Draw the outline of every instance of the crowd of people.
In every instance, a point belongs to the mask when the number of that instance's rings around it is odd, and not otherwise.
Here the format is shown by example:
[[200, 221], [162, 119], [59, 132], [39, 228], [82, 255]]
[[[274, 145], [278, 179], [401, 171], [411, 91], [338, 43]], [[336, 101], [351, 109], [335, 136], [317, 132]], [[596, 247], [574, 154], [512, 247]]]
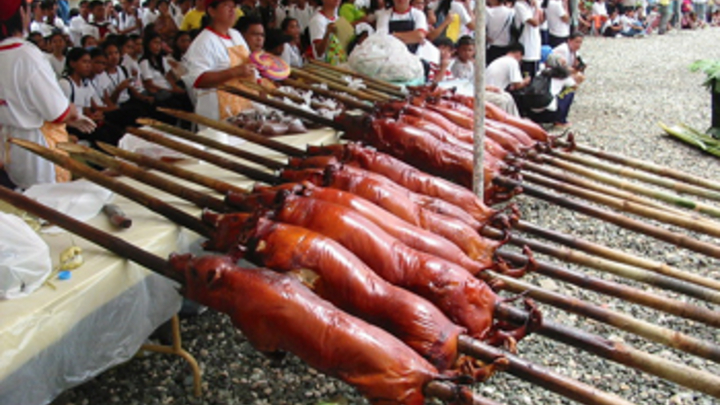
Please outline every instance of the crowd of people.
[[[127, 126], [135, 124], [136, 117], [150, 113], [157, 119], [172, 121], [155, 107], [167, 107], [191, 111], [220, 120], [237, 114], [250, 104], [215, 89], [222, 84], [260, 79], [257, 71], [249, 61], [249, 54], [264, 51], [281, 58], [293, 67], [301, 67], [309, 58], [340, 64], [371, 35], [389, 35], [404, 44], [409, 53], [417, 55], [423, 63], [426, 83], [439, 83], [450, 80], [472, 80], [474, 76], [474, 0], [297, 0], [144, 0], [82, 0], [71, 10], [65, 0], [44, 0], [27, 4], [27, 0], [4, 0], [0, 12], [0, 117], [4, 182], [24, 187], [35, 182], [58, 178], [59, 172], [5, 142], [10, 137], [23, 137], [50, 146], [65, 139], [77, 139], [93, 145], [98, 142], [117, 143]], [[572, 15], [569, 0], [487, 0], [486, 99], [507, 111], [561, 127], [568, 126], [567, 117], [575, 89], [583, 82], [585, 65], [579, 53], [585, 35], [624, 36], [644, 35], [656, 29], [661, 33], [694, 17], [694, 24], [717, 23], [717, 5], [695, 0], [689, 12], [675, 0], [643, 0], [643, 4], [625, 4], [627, 0], [597, 0], [579, 5], [579, 13]], [[64, 136], [54, 124], [67, 123], [69, 135]]]

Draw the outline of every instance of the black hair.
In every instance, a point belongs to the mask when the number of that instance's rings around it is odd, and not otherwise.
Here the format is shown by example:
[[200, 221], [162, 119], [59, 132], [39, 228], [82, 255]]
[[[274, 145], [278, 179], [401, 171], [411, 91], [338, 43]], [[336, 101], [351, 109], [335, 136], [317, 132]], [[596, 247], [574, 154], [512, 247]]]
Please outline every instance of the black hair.
[[568, 41], [573, 40], [577, 38], [584, 38], [584, 34], [583, 33], [579, 31], [574, 31], [576, 32], [571, 33], [569, 37], [568, 36]]
[[170, 3], [170, 1], [168, 0], [158, 0], [156, 3], [156, 8], [160, 8], [158, 7], [163, 3], [165, 3], [169, 5]]
[[55, 4], [56, 3], [52, 0], [45, 0], [40, 3], [40, 9], [44, 11], [51, 10], [54, 8]]
[[44, 42], [45, 40], [41, 33], [37, 31], [33, 31], [28, 35], [27, 40], [38, 46], [40, 46], [40, 42]]
[[287, 30], [289, 26], [292, 21], [299, 21], [295, 18], [291, 17], [286, 17], [281, 23], [280, 28], [283, 32], [287, 31]]
[[165, 75], [166, 71], [163, 62], [163, 58], [165, 55], [162, 49], [158, 55], [153, 55], [150, 50], [150, 42], [157, 38], [161, 38], [159, 34], [153, 31], [148, 31], [145, 35], [143, 39], [143, 54], [139, 61], [147, 60], [151, 68], [160, 72]]
[[112, 41], [105, 40], [99, 48], [103, 51], [102, 52], [106, 54], [109, 47], [113, 46], [116, 47], [120, 52], [121, 48], [120, 42], [124, 43], [127, 40], [123, 41], [119, 36]]
[[72, 8], [69, 13], [69, 17], [72, 18], [73, 18], [80, 15], [80, 12], [78, 8]]
[[[123, 50], [122, 49], [125, 45], [130, 39], [127, 35], [117, 35], [114, 45], [116, 45], [121, 52]], [[105, 43], [106, 45], [110, 43], [106, 39]]]
[[83, 48], [76, 47], [69, 50], [66, 56], [66, 64], [64, 74], [64, 76], [69, 76], [74, 73], [73, 69], [70, 64], [72, 62], [76, 62], [86, 55], [90, 55], [90, 52]]
[[46, 41], [50, 42], [54, 37], [59, 36], [65, 39], [64, 33], [58, 29], [53, 29], [51, 33], [45, 38], [46, 40]]
[[104, 39], [102, 42], [104, 43], [102, 44], [109, 43], [117, 43], [117, 42], [119, 39], [119, 35], [117, 34], [108, 34]]
[[23, 33], [23, 21], [20, 9], [19, 7], [18, 9], [9, 19], [0, 22], [0, 41], [4, 40], [15, 35], [19, 33]]
[[438, 48], [445, 46], [447, 47], [454, 48], [454, 43], [448, 38], [443, 36], [437, 38], [433, 41], [433, 45]]
[[456, 45], [457, 48], [467, 45], [474, 45], [475, 43], [474, 39], [471, 37], [467, 35], [460, 37]]
[[141, 38], [141, 36], [137, 34], [131, 34], [128, 36], [128, 40], [131, 40], [136, 41], [136, 40]]
[[83, 5], [89, 5], [89, 0], [82, 0], [78, 3], [78, 7], [81, 7]]
[[186, 35], [191, 37], [192, 40], [192, 36], [190, 32], [181, 30], [176, 33], [176, 34], [173, 39], [172, 45], [173, 51], [173, 55], [172, 53], [173, 58], [177, 61], [180, 61], [183, 55], [182, 56], [181, 51], [177, 46], [177, 41], [182, 37]]
[[88, 39], [93, 38], [95, 38], [91, 35], [83, 35], [81, 39], [81, 46], [84, 48], [86, 45]]
[[92, 10], [98, 6], [100, 6], [104, 7], [104, 3], [102, 1], [98, 0], [91, 0], [89, 4], [89, 9]]
[[508, 53], [515, 52], [519, 52], [523, 54], [525, 53], [525, 50], [524, 45], [518, 42], [514, 42], [509, 45], [507, 49]]
[[248, 30], [250, 26], [255, 25], [263, 25], [262, 20], [257, 15], [251, 14], [250, 15], [246, 15], [240, 18], [236, 23], [234, 28], [240, 32], [244, 33]]
[[441, 0], [438, 4], [435, 10], [436, 16], [445, 18], [449, 13], [450, 8], [451, 6], [452, 0]]
[[283, 33], [283, 31], [279, 29], [270, 29], [266, 32], [266, 36], [263, 48], [266, 51], [270, 51], [282, 45], [291, 41], [291, 37]]
[[97, 57], [105, 57], [104, 49], [103, 49], [99, 47], [96, 47], [89, 51], [91, 59], [95, 59]]

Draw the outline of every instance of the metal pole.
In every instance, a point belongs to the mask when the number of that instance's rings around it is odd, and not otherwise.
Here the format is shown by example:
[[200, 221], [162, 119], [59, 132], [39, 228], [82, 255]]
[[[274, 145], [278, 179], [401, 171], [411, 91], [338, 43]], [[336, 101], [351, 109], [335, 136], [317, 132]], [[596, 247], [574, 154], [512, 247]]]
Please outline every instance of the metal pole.
[[473, 190], [480, 200], [484, 200], [484, 187], [483, 174], [485, 123], [485, 73], [486, 51], [485, 10], [486, 7], [485, 0], [476, 0], [475, 7], [475, 48], [476, 52], [474, 70], [474, 159], [473, 182]]

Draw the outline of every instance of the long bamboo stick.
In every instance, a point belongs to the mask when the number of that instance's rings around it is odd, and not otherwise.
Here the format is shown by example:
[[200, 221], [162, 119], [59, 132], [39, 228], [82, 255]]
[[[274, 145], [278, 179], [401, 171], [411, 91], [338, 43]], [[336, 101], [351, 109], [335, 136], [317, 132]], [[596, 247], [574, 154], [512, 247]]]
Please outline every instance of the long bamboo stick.
[[312, 80], [320, 83], [324, 83], [329, 86], [332, 84], [337, 86], [338, 90], [344, 91], [351, 90], [359, 94], [364, 94], [371, 99], [368, 101], [383, 102], [389, 101], [392, 98], [386, 93], [380, 92], [368, 87], [361, 90], [355, 90], [350, 87], [349, 84], [340, 77], [325, 70], [321, 70], [317, 69], [310, 71], [307, 69], [293, 69], [291, 74], [302, 78], [306, 80]]
[[466, 353], [487, 362], [502, 357], [508, 360], [508, 367], [507, 372], [523, 379], [543, 386], [570, 399], [586, 404], [605, 404], [609, 405], [630, 404], [626, 400], [615, 395], [604, 392], [596, 388], [578, 381], [571, 380], [552, 371], [531, 363], [512, 354], [463, 335], [458, 338], [458, 348], [461, 352]]
[[133, 162], [140, 166], [142, 166], [157, 170], [205, 187], [216, 191], [222, 194], [226, 194], [230, 192], [243, 194], [250, 192], [248, 190], [214, 178], [209, 177], [160, 160], [144, 155], [127, 151], [98, 141], [97, 145], [106, 152], [119, 158]]
[[[680, 181], [713, 190], [720, 191], [720, 182], [710, 180], [664, 166], [661, 166], [645, 161], [628, 157], [597, 149], [584, 145], [574, 145], [577, 151], [619, 164], [625, 165], [637, 169], [643, 170], [658, 175], [673, 178]], [[567, 143], [560, 146], [569, 146]]]
[[677, 192], [694, 195], [713, 200], [720, 201], [720, 192], [692, 185], [687, 184], [639, 171], [609, 164], [603, 162], [576, 156], [568, 153], [557, 150], [552, 150], [551, 153], [565, 160], [567, 160], [624, 177], [636, 179], [652, 184], [670, 189]]
[[302, 118], [307, 119], [322, 125], [339, 130], [344, 129], [340, 124], [330, 119], [326, 118], [314, 113], [288, 104], [281, 101], [258, 95], [247, 91], [238, 87], [223, 85], [219, 89], [231, 94], [254, 101]]
[[525, 194], [557, 204], [566, 208], [610, 222], [622, 227], [651, 236], [657, 239], [716, 258], [720, 258], [720, 247], [716, 245], [700, 241], [691, 237], [666, 230], [659, 227], [641, 222], [628, 217], [594, 207], [547, 192], [533, 186], [523, 183], [501, 176], [497, 176], [494, 180], [498, 183], [512, 188], [521, 187]]
[[186, 130], [152, 119], [147, 119], [139, 118], [136, 123], [151, 127], [172, 135], [185, 139], [189, 141], [216, 149], [233, 156], [252, 162], [259, 164], [270, 169], [279, 169], [285, 166], [284, 163], [267, 157], [245, 151], [237, 147], [232, 146], [207, 137], [202, 136]]
[[334, 70], [341, 74], [353, 76], [361, 79], [367, 83], [372, 83], [379, 87], [385, 88], [394, 92], [400, 98], [405, 97], [401, 87], [397, 85], [371, 77], [367, 75], [347, 69], [316, 60], [310, 60], [309, 64], [321, 67], [330, 70]]
[[715, 217], [720, 217], [720, 208], [712, 205], [696, 201], [674, 194], [627, 181], [608, 175], [588, 169], [582, 166], [546, 155], [541, 155], [538, 159], [542, 162], [547, 163], [567, 171], [582, 175], [593, 180], [625, 190], [627, 190], [671, 204], [675, 206], [692, 210]]
[[338, 83], [338, 82], [326, 79], [299, 69], [293, 69], [291, 73], [291, 77], [315, 83], [325, 84], [329, 89], [346, 93], [360, 100], [375, 103], [388, 101], [386, 97], [380, 97], [358, 90], [351, 89], [345, 84]]
[[655, 220], [687, 229], [693, 231], [716, 237], [720, 237], [720, 224], [707, 219], [700, 220], [670, 213], [666, 211], [649, 207], [633, 202], [616, 198], [565, 183], [559, 182], [543, 176], [533, 173], [523, 173], [523, 179], [547, 188], [566, 193], [580, 198], [607, 206], [616, 210], [635, 214], [646, 218]]
[[138, 247], [120, 238], [99, 230], [58, 211], [48, 207], [22, 194], [0, 186], [0, 199], [5, 201], [33, 215], [43, 218], [64, 229], [123, 257], [127, 257], [149, 270], [182, 283], [184, 282], [177, 273], [167, 271], [167, 262], [162, 258]]
[[[338, 72], [314, 65], [307, 64], [301, 69], [302, 71], [316, 76], [321, 79], [331, 80], [337, 84], [350, 87], [347, 79], [348, 75], [344, 75]], [[384, 88], [382, 88], [373, 83], [363, 82], [365, 88], [358, 90], [387, 101], [398, 98], [404, 98]]]
[[298, 80], [294, 80], [289, 78], [282, 81], [283, 84], [286, 85], [304, 90], [310, 91], [323, 96], [333, 98], [339, 101], [349, 108], [354, 108], [361, 109], [365, 111], [371, 111], [373, 108], [371, 104], [340, 94], [318, 87], [314, 87]]
[[[667, 297], [653, 294], [643, 290], [573, 271], [569, 269], [560, 267], [544, 261], [536, 260], [537, 265], [535, 272], [556, 279], [561, 280], [591, 291], [615, 297], [674, 315], [700, 322], [715, 327], [720, 327], [720, 312], [710, 310], [706, 308], [684, 302]], [[527, 258], [517, 253], [502, 251], [498, 255], [511, 262], [522, 265], [527, 264]]]
[[710, 360], [720, 363], [720, 346], [641, 320], [627, 314], [618, 312], [585, 302], [579, 299], [550, 291], [511, 277], [504, 276], [491, 271], [483, 272], [484, 277], [490, 280], [494, 279], [502, 282], [506, 290], [519, 294], [526, 294], [536, 300], [569, 312], [577, 314], [606, 324], [666, 346]]
[[519, 220], [515, 225], [515, 228], [569, 247], [579, 250], [614, 261], [645, 269], [677, 279], [682, 280], [706, 287], [711, 289], [720, 291], [720, 281], [701, 276], [697, 274], [681, 270], [663, 263], [627, 253], [614, 249], [577, 237], [568, 235], [541, 227], [523, 220]]
[[57, 147], [73, 155], [77, 155], [89, 161], [101, 166], [112, 169], [124, 175], [190, 202], [201, 208], [205, 208], [222, 213], [227, 212], [230, 210], [222, 200], [205, 193], [200, 192], [180, 185], [163, 177], [157, 175], [144, 170], [133, 164], [123, 162], [107, 155], [103, 154], [85, 146], [72, 143], [60, 143]]
[[162, 108], [158, 108], [158, 110], [176, 118], [206, 126], [236, 137], [255, 143], [272, 150], [277, 151], [290, 156], [299, 157], [304, 156], [304, 151], [292, 146], [250, 131], [245, 130], [226, 122], [218, 120], [214, 120], [200, 115], [188, 112], [177, 110]]
[[[611, 341], [596, 335], [574, 328], [562, 325], [544, 317], [542, 324], [535, 333], [604, 358], [650, 374], [703, 393], [720, 398], [720, 376], [668, 360], [662, 357], [644, 352], [622, 342]], [[496, 308], [495, 314], [498, 318], [513, 322], [518, 325], [526, 324], [528, 314], [520, 310], [507, 305], [501, 305]]]
[[93, 182], [119, 194], [123, 195], [134, 201], [180, 225], [185, 227], [203, 236], [208, 236], [210, 231], [200, 220], [172, 206], [157, 198], [140, 191], [122, 182], [107, 176], [85, 165], [80, 163], [65, 155], [28, 141], [11, 138], [11, 142], [32, 152], [56, 164], [65, 168], [74, 174], [84, 177]]
[[686, 211], [679, 210], [653, 200], [636, 195], [632, 193], [615, 188], [606, 186], [569, 173], [568, 171], [552, 170], [545, 166], [534, 163], [527, 160], [518, 160], [518, 162], [523, 169], [528, 169], [544, 176], [552, 178], [559, 181], [571, 184], [604, 194], [631, 201], [650, 207], [667, 211], [677, 215], [696, 218]]
[[316, 65], [308, 64], [303, 67], [303, 70], [309, 73], [323, 72], [334, 76], [341, 80], [345, 77], [350, 77], [356, 80], [362, 80], [366, 88], [382, 94], [386, 97], [390, 97], [400, 99], [404, 99], [407, 95], [400, 91], [396, 91], [378, 84], [361, 78], [356, 76], [348, 75], [338, 72]]
[[126, 130], [132, 134], [147, 141], [158, 144], [211, 163], [223, 168], [234, 172], [269, 184], [273, 184], [277, 183], [277, 178], [271, 174], [236, 162], [227, 158], [223, 157], [171, 139], [162, 135], [140, 129], [130, 127]]

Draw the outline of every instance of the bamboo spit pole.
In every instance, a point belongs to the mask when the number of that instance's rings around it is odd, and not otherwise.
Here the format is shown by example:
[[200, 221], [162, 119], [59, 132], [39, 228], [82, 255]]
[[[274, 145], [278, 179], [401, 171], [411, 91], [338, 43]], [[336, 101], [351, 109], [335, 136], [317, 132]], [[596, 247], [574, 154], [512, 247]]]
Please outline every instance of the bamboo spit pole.
[[[337, 85], [339, 89], [344, 89], [345, 93], [351, 94], [346, 90], [353, 90], [345, 80], [335, 75], [324, 70], [314, 70], [310, 71], [302, 68], [297, 69], [293, 68], [291, 74], [307, 80], [313, 80], [318, 82], [327, 84], [329, 88], [331, 84]], [[379, 92], [371, 88], [366, 88], [361, 90], [354, 90], [358, 94], [364, 94], [371, 98], [371, 101], [380, 102], [385, 102], [391, 100], [392, 97], [386, 93]]]
[[[615, 362], [650, 374], [703, 393], [720, 398], [720, 376], [679, 363], [672, 362], [663, 357], [647, 353], [621, 342], [608, 340], [599, 336], [574, 328], [559, 324], [544, 317], [542, 324], [535, 333]], [[506, 305], [501, 305], [496, 308], [495, 314], [500, 318], [521, 325], [526, 323], [528, 314], [516, 308]]]
[[371, 104], [352, 98], [342, 94], [337, 93], [318, 87], [314, 87], [298, 80], [288, 78], [282, 81], [282, 84], [308, 91], [310, 91], [323, 96], [336, 99], [351, 109], [355, 108], [370, 112], [373, 108]]
[[637, 179], [648, 183], [667, 188], [679, 193], [690, 194], [713, 200], [720, 201], [720, 192], [699, 187], [664, 178], [638, 171], [609, 164], [602, 162], [575, 156], [571, 154], [557, 150], [552, 150], [549, 152], [560, 158], [584, 165], [590, 167], [618, 175], [622, 177]]
[[388, 100], [387, 96], [380, 97], [363, 91], [351, 89], [346, 84], [342, 84], [335, 81], [327, 80], [323, 77], [318, 76], [299, 69], [292, 69], [291, 73], [291, 77], [309, 82], [325, 84], [329, 89], [346, 93], [351, 96], [355, 97], [360, 100], [374, 103], [385, 102]]
[[240, 88], [224, 85], [219, 87], [219, 89], [232, 94], [278, 109], [301, 118], [304, 118], [334, 129], [341, 130], [342, 128], [339, 124], [332, 120], [318, 115], [314, 112], [310, 112], [301, 108], [289, 105], [281, 101], [272, 99], [258, 95]]
[[[269, 94], [275, 97], [286, 97], [292, 101], [296, 103], [304, 104], [305, 100], [301, 97], [297, 95], [293, 94], [285, 93], [273, 88], [265, 87], [253, 81], [247, 80], [241, 80], [242, 85], [254, 91], [265, 93]], [[319, 106], [317, 103], [311, 101], [311, 107], [316, 108]]]
[[26, 211], [31, 214], [47, 220], [64, 229], [112, 252], [122, 257], [126, 257], [149, 270], [162, 275], [183, 284], [184, 280], [180, 279], [179, 274], [167, 272], [167, 262], [160, 257], [138, 247], [120, 238], [99, 230], [60, 212], [46, 206], [22, 194], [0, 186], [0, 198], [14, 206]]
[[[0, 198], [5, 201], [32, 214], [50, 221], [68, 231], [102, 247], [122, 257], [139, 264], [147, 269], [182, 284], [186, 283], [179, 274], [168, 270], [167, 261], [158, 256], [151, 253], [108, 233], [101, 231], [40, 203], [21, 194], [0, 186]], [[449, 401], [457, 400], [458, 387], [451, 383], [436, 381], [430, 381], [424, 389], [426, 395]], [[472, 405], [500, 405], [499, 403], [489, 400], [478, 395], [472, 394]]]
[[660, 240], [716, 258], [720, 258], [720, 246], [700, 241], [685, 235], [680, 234], [621, 215], [605, 210], [597, 208], [547, 192], [526, 183], [522, 183], [502, 176], [496, 176], [494, 180], [500, 184], [511, 188], [521, 187], [525, 194], [547, 201], [584, 214], [589, 215], [634, 231], [648, 235]]
[[79, 156], [91, 162], [106, 168], [113, 169], [121, 174], [190, 202], [201, 208], [205, 208], [222, 213], [229, 212], [230, 208], [225, 205], [224, 201], [208, 194], [197, 191], [180, 185], [163, 177], [157, 175], [144, 170], [135, 165], [123, 162], [107, 155], [103, 154], [85, 146], [71, 143], [60, 143], [58, 147], [74, 156]]
[[349, 75], [363, 80], [366, 84], [375, 86], [378, 89], [386, 89], [385, 92], [395, 95], [400, 98], [404, 98], [405, 96], [400, 86], [381, 80], [369, 76], [361, 73], [346, 69], [313, 59], [308, 61], [310, 66], [317, 66], [330, 71], [335, 71], [344, 75]]
[[388, 101], [392, 99], [405, 99], [406, 95], [401, 92], [395, 92], [395, 91], [364, 80], [356, 77], [352, 77], [317, 65], [307, 64], [301, 69], [305, 72], [316, 75], [321, 78], [334, 78], [333, 82], [349, 86], [348, 78], [356, 80], [363, 80], [364, 89], [359, 89], [361, 90], [385, 99]]
[[592, 403], [614, 405], [629, 404], [629, 402], [613, 394], [604, 392], [594, 387], [578, 381], [572, 381], [573, 385], [567, 383], [567, 378], [547, 369], [542, 368], [517, 356], [461, 334], [458, 340], [458, 351], [469, 354], [486, 362], [490, 362], [501, 357], [507, 359], [509, 364], [507, 372], [524, 380], [548, 387], [552, 384], [550, 390], [570, 399], [583, 403]]
[[167, 162], [144, 155], [123, 150], [101, 142], [97, 142], [98, 146], [106, 152], [119, 158], [130, 161], [142, 167], [150, 168], [191, 182], [216, 191], [224, 195], [230, 192], [239, 193], [247, 193], [250, 191], [245, 189], [220, 180], [203, 175], [197, 173]]
[[655, 220], [687, 229], [696, 232], [716, 237], [720, 237], [720, 224], [707, 219], [700, 220], [677, 215], [666, 211], [649, 207], [633, 202], [616, 198], [578, 187], [569, 184], [556, 181], [534, 173], [523, 173], [523, 179], [544, 187], [575, 196], [580, 198], [607, 206], [616, 210], [635, 214], [646, 218]]
[[195, 123], [199, 125], [203, 125], [225, 133], [260, 145], [271, 150], [276, 151], [290, 156], [301, 157], [306, 154], [303, 150], [256, 133], [242, 129], [234, 125], [219, 120], [215, 120], [193, 113], [178, 110], [162, 108], [158, 108], [158, 110], [175, 118]]
[[589, 241], [584, 239], [543, 228], [525, 221], [521, 220], [515, 224], [515, 228], [569, 247], [576, 249], [614, 261], [645, 269], [677, 279], [682, 280], [706, 287], [715, 290], [720, 291], [720, 281], [701, 276], [696, 274], [681, 270], [663, 263], [627, 253], [598, 244]]
[[203, 136], [194, 133], [156, 120], [141, 118], [137, 120], [138, 124], [151, 127], [160, 131], [182, 138], [191, 142], [213, 148], [228, 154], [251, 162], [256, 163], [273, 170], [281, 168], [286, 165], [281, 162], [258, 154], [250, 153], [237, 147], [232, 146], [222, 142]]
[[542, 162], [548, 163], [561, 169], [578, 174], [582, 175], [596, 181], [603, 183], [625, 190], [627, 190], [672, 204], [678, 207], [684, 208], [715, 217], [720, 217], [720, 208], [713, 205], [695, 201], [681, 196], [660, 190], [654, 189], [635, 183], [625, 181], [616, 177], [597, 172], [567, 161], [562, 160], [546, 155], [542, 155], [537, 158]]
[[214, 154], [205, 151], [187, 144], [176, 141], [156, 133], [130, 127], [126, 130], [132, 134], [149, 142], [155, 143], [181, 152], [187, 155], [206, 161], [230, 171], [270, 184], [277, 182], [277, 178], [270, 173], [247, 166], [230, 159]]
[[538, 301], [578, 315], [598, 321], [663, 345], [672, 348], [710, 360], [720, 364], [720, 347], [712, 343], [638, 319], [630, 315], [601, 307], [575, 298], [550, 291], [511, 277], [505, 276], [489, 270], [482, 273], [486, 281], [498, 280], [504, 283], [504, 289], [517, 294], [524, 294]]
[[[561, 280], [591, 291], [615, 297], [674, 315], [700, 322], [715, 327], [720, 327], [720, 313], [703, 307], [647, 292], [643, 290], [577, 272], [542, 261], [537, 260], [537, 268], [534, 272], [556, 279]], [[498, 253], [501, 258], [522, 266], [528, 262], [524, 256], [516, 253], [502, 251]]]
[[107, 176], [65, 155], [28, 141], [11, 138], [10, 142], [30, 151], [54, 163], [67, 169], [74, 174], [84, 177], [93, 182], [119, 194], [123, 195], [154, 212], [159, 214], [178, 224], [187, 228], [203, 236], [209, 236], [209, 229], [198, 219], [183, 211], [171, 206], [157, 198], [140, 191], [122, 182]]
[[685, 211], [680, 210], [644, 197], [638, 196], [632, 193], [615, 188], [610, 187], [573, 175], [566, 171], [552, 170], [545, 166], [539, 165], [529, 161], [517, 159], [517, 161], [522, 169], [528, 169], [544, 176], [552, 178], [556, 180], [588, 189], [604, 194], [631, 201], [650, 207], [663, 210], [678, 215], [694, 218], [698, 218]]
[[565, 248], [556, 247], [533, 240], [526, 239], [516, 235], [511, 235], [510, 242], [514, 245], [521, 247], [526, 245], [535, 252], [546, 254], [565, 261], [582, 265], [629, 279], [634, 280], [667, 290], [676, 292], [705, 301], [720, 304], [720, 293], [716, 290], [664, 276], [653, 272], [592, 256]]
[[[595, 149], [585, 145], [574, 145], [577, 151], [619, 164], [645, 171], [658, 175], [667, 177], [698, 186], [713, 190], [720, 191], [720, 183], [715, 181], [696, 176], [664, 166], [660, 166], [649, 162]], [[560, 143], [559, 146], [571, 146], [565, 143]]]

